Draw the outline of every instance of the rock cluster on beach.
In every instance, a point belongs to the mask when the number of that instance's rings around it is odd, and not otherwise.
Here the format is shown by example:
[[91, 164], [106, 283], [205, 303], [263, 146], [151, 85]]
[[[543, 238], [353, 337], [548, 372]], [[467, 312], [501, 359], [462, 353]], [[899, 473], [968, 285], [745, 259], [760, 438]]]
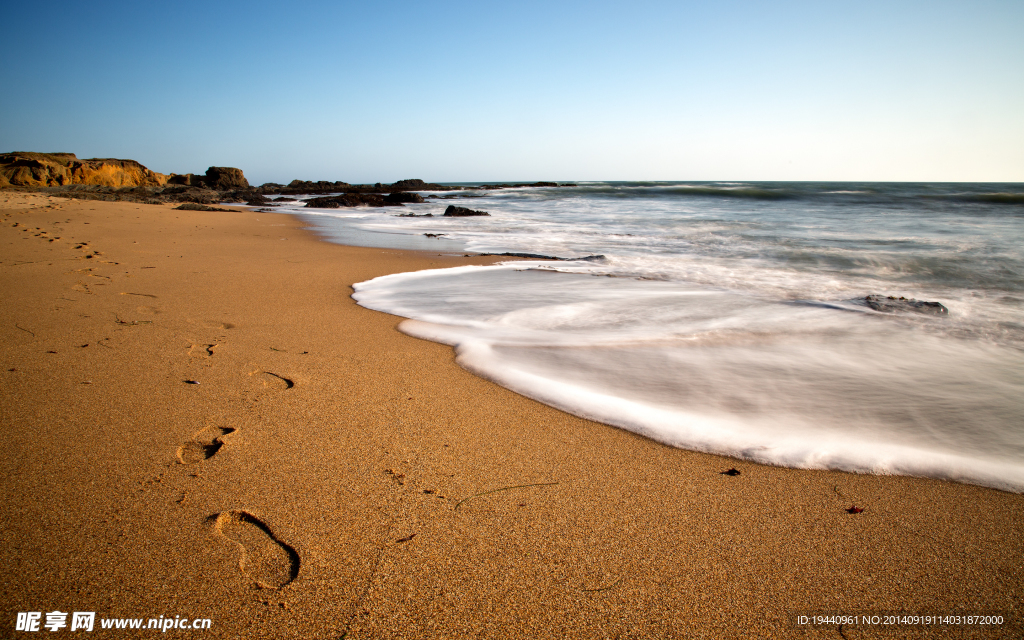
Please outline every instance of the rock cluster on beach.
[[203, 176], [192, 174], [171, 174], [167, 180], [167, 184], [190, 186], [223, 191], [238, 190], [247, 190], [252, 188], [240, 169], [229, 167], [209, 167]]
[[[417, 191], [458, 192], [442, 195], [430, 194], [428, 198], [453, 198], [482, 197], [478, 192], [510, 188], [577, 186], [570, 183], [541, 182], [474, 186], [457, 186], [429, 183], [419, 179], [404, 179], [391, 184], [382, 183], [355, 185], [344, 182], [294, 180], [287, 184], [266, 183], [258, 187], [250, 186], [241, 169], [230, 167], [209, 167], [204, 174], [162, 174], [153, 172], [135, 160], [107, 159], [79, 159], [72, 153], [11, 152], [0, 155], [0, 188], [47, 191], [55, 195], [80, 199], [141, 202], [153, 204], [168, 202], [208, 205], [224, 202], [243, 202], [249, 206], [272, 207], [283, 201], [296, 201], [288, 196], [314, 194], [321, 196], [307, 200], [307, 206], [317, 208], [334, 208], [363, 206], [378, 207], [401, 206], [407, 203], [422, 203], [426, 201]], [[460, 207], [448, 207], [445, 216], [473, 216], [489, 214]]]

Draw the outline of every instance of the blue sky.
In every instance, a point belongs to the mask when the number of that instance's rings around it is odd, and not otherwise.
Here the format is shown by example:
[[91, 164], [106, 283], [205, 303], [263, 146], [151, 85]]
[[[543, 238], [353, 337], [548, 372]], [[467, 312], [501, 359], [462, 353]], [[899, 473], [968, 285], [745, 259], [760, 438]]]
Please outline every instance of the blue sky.
[[161, 173], [201, 172], [211, 165], [240, 167], [253, 184], [298, 178], [371, 182], [417, 177], [433, 181], [554, 180], [854, 180], [1024, 181], [1024, 3], [1019, 0], [847, 2], [560, 2], [178, 2], [5, 3], [0, 32], [6, 51], [0, 77], [0, 150], [71, 151], [82, 157], [132, 158]]

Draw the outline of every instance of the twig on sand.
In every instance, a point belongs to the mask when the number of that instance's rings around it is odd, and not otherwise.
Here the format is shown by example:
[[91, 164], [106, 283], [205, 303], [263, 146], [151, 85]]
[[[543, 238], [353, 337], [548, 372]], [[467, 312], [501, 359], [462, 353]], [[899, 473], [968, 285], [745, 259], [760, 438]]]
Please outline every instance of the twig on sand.
[[131, 326], [135, 326], [145, 324], [152, 324], [152, 321], [138, 321], [134, 320], [130, 321], [126, 321], [121, 319], [115, 314], [115, 320], [117, 324], [122, 325]]
[[34, 337], [36, 337], [36, 334], [29, 330], [19, 326], [16, 322], [15, 327], [19, 329], [28, 333]]
[[[355, 619], [363, 612], [368, 613], [370, 612], [364, 608], [363, 604], [366, 598], [375, 578], [385, 551], [385, 546], [381, 544], [365, 583], [353, 607], [353, 609], [341, 633], [338, 637], [338, 640], [344, 640], [347, 636]], [[384, 535], [387, 536], [393, 526], [389, 524]]]
[[547, 483], [537, 483], [504, 487], [490, 490], [472, 495], [462, 499], [455, 505], [454, 509], [456, 510], [464, 503], [474, 498], [502, 491], [523, 488], [541, 486], [550, 486], [560, 484], [557, 482], [549, 482]]

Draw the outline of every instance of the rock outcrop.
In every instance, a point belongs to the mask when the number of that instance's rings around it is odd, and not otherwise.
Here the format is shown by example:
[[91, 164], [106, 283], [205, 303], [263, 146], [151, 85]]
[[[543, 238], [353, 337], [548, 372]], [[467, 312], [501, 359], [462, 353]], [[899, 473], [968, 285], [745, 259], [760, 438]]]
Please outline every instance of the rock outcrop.
[[52, 187], [74, 185], [92, 185], [112, 187], [158, 187], [167, 183], [168, 176], [154, 172], [134, 160], [110, 159], [79, 159], [73, 153], [51, 153], [13, 152], [0, 154], [0, 187], [12, 186], [29, 187]]
[[490, 214], [486, 212], [473, 210], [466, 208], [453, 205], [449, 205], [446, 209], [443, 215], [447, 217], [457, 217], [480, 216], [489, 216]]
[[459, 190], [460, 187], [447, 186], [434, 183], [427, 183], [420, 179], [406, 179], [395, 182], [387, 188], [392, 192], [401, 191], [442, 191]]
[[203, 176], [195, 174], [171, 174], [167, 179], [167, 184], [195, 187], [223, 191], [250, 190], [252, 189], [240, 169], [229, 167], [209, 167]]
[[216, 190], [226, 190], [249, 189], [251, 188], [240, 169], [229, 167], [209, 167], [206, 172], [206, 187]]

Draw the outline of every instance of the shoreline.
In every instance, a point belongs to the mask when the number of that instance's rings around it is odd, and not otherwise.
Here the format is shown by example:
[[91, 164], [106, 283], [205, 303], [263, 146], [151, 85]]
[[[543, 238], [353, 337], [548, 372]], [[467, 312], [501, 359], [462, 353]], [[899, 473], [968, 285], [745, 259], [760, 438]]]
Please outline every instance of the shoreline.
[[[539, 404], [460, 369], [450, 347], [409, 337], [395, 329], [401, 319], [357, 306], [350, 285], [385, 273], [499, 261], [337, 245], [302, 227], [299, 218], [276, 212], [195, 212], [129, 202], [84, 201], [0, 191], [3, 309], [0, 407], [9, 471], [4, 498], [4, 612], [10, 625], [19, 611], [97, 611], [97, 617], [179, 615], [212, 619], [212, 637], [348, 637], [687, 637], [834, 636], [837, 625], [797, 630], [790, 619], [795, 612], [1004, 612], [1014, 620], [979, 637], [1019, 637], [1024, 574], [1024, 495], [936, 480], [771, 467], [673, 448]], [[934, 637], [934, 629], [900, 627], [898, 637]], [[856, 637], [897, 637], [859, 626]]]

